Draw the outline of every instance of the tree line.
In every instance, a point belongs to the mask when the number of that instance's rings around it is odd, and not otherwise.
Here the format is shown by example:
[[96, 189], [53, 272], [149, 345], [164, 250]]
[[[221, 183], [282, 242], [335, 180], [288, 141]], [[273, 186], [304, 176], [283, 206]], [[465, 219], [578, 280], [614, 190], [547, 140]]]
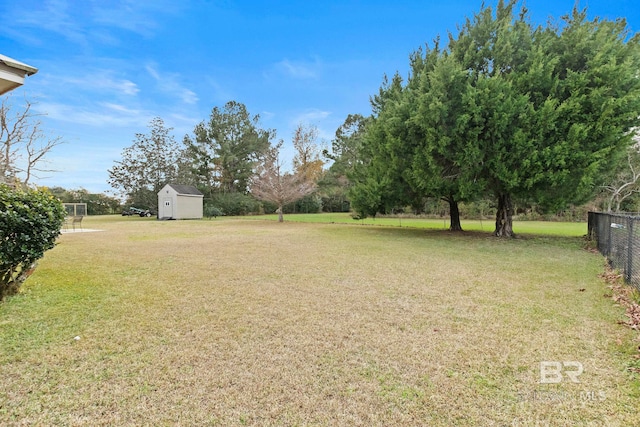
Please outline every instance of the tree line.
[[214, 107], [209, 118], [196, 125], [192, 135], [186, 135], [180, 145], [160, 117], [153, 119], [149, 125], [149, 132], [137, 134], [133, 144], [123, 150], [122, 157], [108, 172], [110, 185], [126, 197], [129, 203], [157, 210], [157, 192], [168, 183], [178, 183], [196, 186], [205, 196], [205, 215], [208, 210], [233, 215], [263, 212], [267, 210], [282, 212], [287, 206], [313, 193], [323, 174], [324, 161], [321, 156], [317, 127], [299, 123], [292, 137], [292, 144], [296, 152], [291, 169], [284, 166], [280, 159], [280, 152], [284, 142], [276, 139], [275, 131], [261, 128], [258, 115], [251, 115], [244, 104], [230, 100], [222, 108]]
[[485, 203], [488, 199], [495, 208], [495, 236], [513, 236], [513, 218], [516, 204], [536, 207], [539, 212], [556, 211], [591, 200], [604, 190], [608, 209], [618, 209], [638, 191], [640, 157], [634, 138], [640, 115], [640, 36], [631, 34], [624, 20], [587, 19], [586, 9], [576, 7], [559, 21], [534, 27], [524, 6], [518, 9], [518, 0], [500, 1], [495, 8], [484, 7], [449, 36], [446, 43], [439, 39], [410, 55], [410, 72], [405, 79], [397, 73], [390, 79], [385, 78], [377, 94], [371, 97], [372, 115], [349, 115], [327, 148], [320, 152], [314, 127], [299, 126], [291, 139], [297, 154], [290, 173], [278, 156], [283, 142], [277, 141], [275, 131], [260, 128], [258, 116], [251, 116], [244, 105], [234, 101], [213, 109], [209, 119], [198, 124], [179, 147], [160, 118], [150, 123], [151, 133], [137, 135], [133, 146], [124, 150], [122, 159], [109, 172], [111, 185], [134, 200], [155, 206], [157, 190], [170, 180], [193, 184], [202, 190], [210, 204], [234, 214], [286, 207], [305, 197], [321, 199], [327, 210], [352, 210], [360, 217], [404, 211], [420, 213], [435, 199], [447, 202], [452, 230], [462, 230], [459, 204]]

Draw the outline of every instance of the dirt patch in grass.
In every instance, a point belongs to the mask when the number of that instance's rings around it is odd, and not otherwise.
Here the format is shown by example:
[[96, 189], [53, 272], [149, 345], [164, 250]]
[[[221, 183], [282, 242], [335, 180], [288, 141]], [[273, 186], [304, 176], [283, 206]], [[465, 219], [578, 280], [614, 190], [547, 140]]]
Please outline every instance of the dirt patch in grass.
[[[0, 424], [18, 425], [416, 425], [445, 426], [458, 425], [639, 425], [637, 375], [626, 368], [636, 343], [634, 332], [617, 324], [625, 312], [601, 296], [607, 289], [600, 277], [603, 259], [580, 248], [580, 240], [559, 242], [530, 239], [503, 241], [480, 234], [470, 236], [415, 230], [231, 220], [166, 222], [87, 219], [87, 225], [105, 232], [61, 236], [59, 246], [47, 254], [21, 295], [0, 306], [0, 358], [3, 386], [0, 390]], [[578, 361], [584, 369], [576, 384], [564, 374], [560, 383], [541, 383], [540, 363], [547, 361]]]

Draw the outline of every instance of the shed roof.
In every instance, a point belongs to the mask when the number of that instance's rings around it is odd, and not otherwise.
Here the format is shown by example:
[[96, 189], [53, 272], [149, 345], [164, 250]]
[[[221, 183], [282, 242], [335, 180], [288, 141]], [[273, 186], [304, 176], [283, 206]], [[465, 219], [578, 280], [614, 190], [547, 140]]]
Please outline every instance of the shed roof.
[[172, 184], [168, 184], [169, 186], [175, 190], [178, 194], [187, 195], [198, 195], [203, 196], [203, 193], [199, 191], [196, 187], [188, 185]]

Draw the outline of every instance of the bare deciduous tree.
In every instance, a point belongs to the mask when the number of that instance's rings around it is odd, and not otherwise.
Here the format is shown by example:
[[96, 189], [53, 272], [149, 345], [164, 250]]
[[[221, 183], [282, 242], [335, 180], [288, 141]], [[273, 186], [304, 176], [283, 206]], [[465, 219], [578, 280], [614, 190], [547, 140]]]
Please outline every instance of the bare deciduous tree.
[[318, 128], [314, 125], [307, 125], [299, 124], [296, 128], [293, 135], [292, 143], [297, 152], [293, 160], [293, 165], [296, 172], [304, 175], [308, 180], [317, 181], [322, 177], [324, 162], [321, 158], [321, 150], [317, 143], [318, 135]]
[[622, 168], [611, 183], [602, 186], [603, 190], [608, 193], [607, 208], [607, 212], [612, 212], [612, 208], [616, 213], [620, 211], [621, 203], [626, 199], [636, 193], [640, 193], [640, 136], [636, 135], [634, 138], [634, 144], [627, 149], [627, 165]]
[[42, 167], [45, 163], [44, 157], [56, 146], [64, 142], [60, 137], [49, 138], [41, 129], [41, 122], [37, 120], [38, 114], [32, 112], [32, 103], [26, 100], [24, 108], [18, 109], [12, 105], [9, 96], [2, 99], [0, 106], [0, 182], [14, 187], [19, 183], [28, 185], [33, 176], [37, 178], [36, 172], [54, 172]]
[[283, 208], [286, 204], [294, 202], [315, 191], [316, 187], [316, 183], [306, 177], [304, 173], [297, 171], [293, 173], [285, 172], [279, 157], [279, 152], [282, 145], [282, 140], [277, 145], [270, 147], [264, 157], [264, 161], [256, 169], [256, 173], [252, 179], [250, 184], [251, 192], [257, 199], [274, 203], [278, 206], [279, 222], [283, 222]]

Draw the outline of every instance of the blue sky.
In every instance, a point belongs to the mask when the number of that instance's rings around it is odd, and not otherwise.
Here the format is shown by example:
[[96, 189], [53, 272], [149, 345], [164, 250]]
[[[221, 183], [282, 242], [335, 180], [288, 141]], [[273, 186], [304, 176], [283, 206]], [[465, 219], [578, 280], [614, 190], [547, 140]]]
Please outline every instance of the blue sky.
[[[28, 77], [25, 85], [11, 93], [15, 105], [25, 98], [36, 103], [44, 131], [66, 141], [50, 153], [48, 167], [60, 171], [37, 180], [36, 184], [103, 192], [109, 190], [107, 170], [121, 157], [122, 149], [132, 144], [136, 133], [146, 133], [151, 118], [161, 117], [179, 142], [198, 123], [208, 118], [213, 107], [221, 107], [231, 99], [245, 104], [252, 115], [260, 115], [262, 128], [276, 129], [278, 138], [285, 141], [284, 159], [292, 157], [290, 142], [293, 129], [300, 123], [316, 125], [327, 144], [349, 113], [371, 114], [369, 97], [378, 91], [384, 75], [407, 74], [410, 53], [452, 30], [480, 8], [482, 0], [307, 1], [159, 0], [83, 0], [16, 1], [0, 0], [0, 53], [39, 68], [38, 74]], [[640, 3], [636, 0], [580, 0], [580, 7], [588, 7], [589, 17], [626, 18], [632, 32], [640, 32]], [[533, 22], [543, 24], [571, 11], [575, 0], [529, 0], [525, 2]], [[496, 1], [486, 0], [492, 7]]]

